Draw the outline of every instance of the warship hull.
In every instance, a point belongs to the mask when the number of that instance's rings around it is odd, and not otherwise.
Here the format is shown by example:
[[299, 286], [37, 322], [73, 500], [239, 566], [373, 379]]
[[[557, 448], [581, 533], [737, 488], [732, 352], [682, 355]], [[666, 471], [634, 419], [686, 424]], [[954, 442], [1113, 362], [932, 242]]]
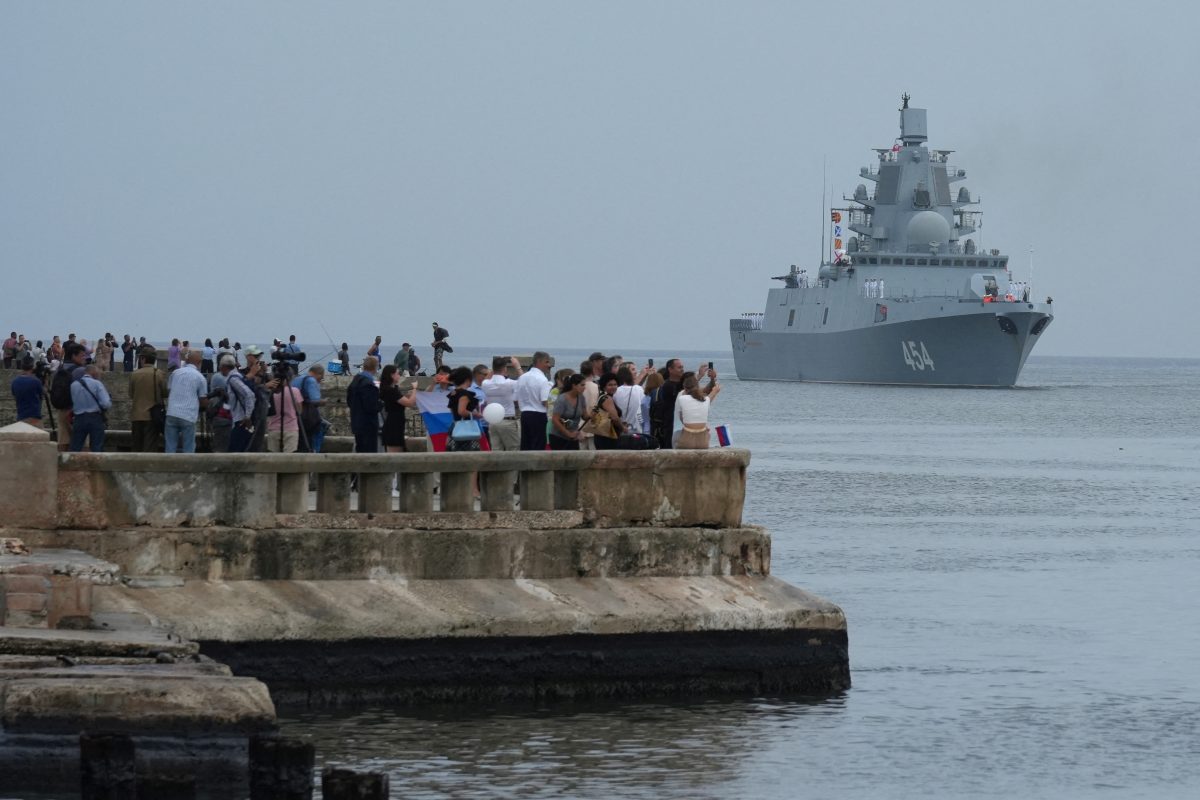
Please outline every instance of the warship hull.
[[756, 329], [739, 320], [731, 320], [731, 341], [737, 374], [740, 380], [762, 380], [899, 385], [977, 387], [1010, 387], [1015, 385], [1027, 357], [1052, 319], [1049, 305], [1025, 303], [997, 304], [971, 303], [968, 309], [953, 309], [949, 313], [828, 332], [776, 331]]

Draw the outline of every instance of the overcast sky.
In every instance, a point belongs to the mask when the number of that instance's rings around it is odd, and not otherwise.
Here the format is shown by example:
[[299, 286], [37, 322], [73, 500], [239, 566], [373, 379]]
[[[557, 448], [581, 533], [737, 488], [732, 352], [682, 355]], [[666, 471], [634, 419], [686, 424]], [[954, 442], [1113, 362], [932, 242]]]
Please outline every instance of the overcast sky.
[[1030, 247], [1035, 247], [1035, 292], [1055, 297], [1056, 318], [1037, 355], [1195, 356], [1200, 265], [1186, 232], [1199, 222], [1195, 149], [1200, 129], [1198, 15], [1188, 3], [1100, 5], [1079, 3], [513, 2], [6, 2], [0, 4], [0, 96], [5, 100], [0, 169], [0, 328], [42, 337], [73, 330], [90, 339], [107, 330], [161, 339], [232, 336], [251, 343], [294, 331], [302, 342], [342, 341], [428, 342], [429, 321], [440, 320], [458, 345], [729, 349], [728, 317], [762, 309], [770, 280], [793, 263], [813, 269], [820, 251], [822, 163], [837, 195], [853, 193], [861, 168], [897, 136], [900, 93], [929, 111], [930, 146], [952, 150], [983, 210], [982, 245], [1009, 254], [1024, 280]]

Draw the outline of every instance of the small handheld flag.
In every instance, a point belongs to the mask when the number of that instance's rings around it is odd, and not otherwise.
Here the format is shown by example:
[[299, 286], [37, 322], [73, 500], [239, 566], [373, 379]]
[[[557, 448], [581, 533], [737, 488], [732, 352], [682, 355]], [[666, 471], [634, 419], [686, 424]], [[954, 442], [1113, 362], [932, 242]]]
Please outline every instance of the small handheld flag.
[[729, 433], [728, 425], [720, 425], [715, 428], [715, 430], [719, 446], [724, 447], [731, 446], [731, 439]]

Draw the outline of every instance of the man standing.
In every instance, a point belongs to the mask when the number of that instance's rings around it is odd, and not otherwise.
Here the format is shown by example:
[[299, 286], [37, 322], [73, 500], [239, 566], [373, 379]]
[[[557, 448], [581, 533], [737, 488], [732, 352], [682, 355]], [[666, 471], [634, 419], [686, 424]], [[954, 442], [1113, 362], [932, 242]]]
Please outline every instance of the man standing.
[[373, 356], [369, 356], [364, 359], [360, 372], [355, 376], [347, 390], [347, 404], [349, 408], [352, 432], [355, 439], [355, 451], [361, 453], [371, 453], [378, 452], [379, 433], [379, 388], [375, 382], [375, 373], [378, 368], [378, 360]]
[[281, 349], [286, 354], [285, 359], [295, 374], [298, 369], [300, 363], [299, 356], [302, 352], [296, 342], [296, 335], [290, 335], [288, 344]]
[[324, 404], [321, 393], [321, 384], [325, 376], [325, 368], [320, 364], [313, 364], [307, 374], [296, 378], [292, 385], [301, 391], [302, 399], [302, 408], [301, 421], [305, 434], [301, 442], [307, 441], [310, 452], [319, 453], [323, 441], [325, 426], [320, 415], [320, 409]]
[[232, 429], [232, 416], [228, 405], [229, 392], [228, 388], [229, 374], [234, 371], [235, 361], [232, 353], [227, 353], [218, 358], [218, 371], [212, 376], [209, 388], [209, 404], [207, 408], [207, 414], [211, 427], [213, 440], [212, 449], [213, 453], [224, 453], [229, 451], [229, 442]]
[[684, 369], [680, 358], [671, 358], [661, 372], [665, 380], [650, 410], [651, 420], [651, 435], [658, 440], [660, 448], [669, 449], [672, 445], [676, 399], [679, 393]]
[[494, 424], [489, 425], [489, 437], [492, 451], [516, 451], [520, 449], [520, 435], [514, 402], [514, 394], [518, 381], [506, 377], [505, 372], [510, 366], [515, 370], [518, 378], [523, 374], [517, 359], [498, 356], [493, 359], [493, 375], [480, 383], [486, 397], [485, 406], [492, 403], [499, 403], [504, 409], [504, 419]]
[[[235, 369], [228, 372], [226, 387], [231, 426], [228, 447], [229, 453], [239, 453], [247, 451], [253, 439], [254, 433], [254, 424], [257, 402], [256, 394], [248, 380], [255, 380], [261, 365], [256, 355], [245, 376]], [[261, 352], [252, 346], [251, 351]]]
[[10, 335], [3, 343], [3, 365], [4, 369], [12, 369], [17, 353], [18, 343], [17, 334], [14, 330]]
[[207, 380], [199, 371], [198, 366], [203, 358], [200, 350], [190, 350], [187, 355], [184, 364], [172, 373], [169, 381], [164, 436], [166, 453], [195, 453], [195, 425], [201, 409], [207, 404]]
[[547, 440], [547, 407], [551, 386], [548, 376], [551, 365], [550, 355], [545, 352], [539, 351], [534, 353], [532, 368], [517, 379], [514, 394], [514, 400], [519, 407], [521, 420], [520, 450], [541, 451], [546, 450]]
[[96, 378], [100, 373], [99, 367], [94, 364], [84, 367], [82, 372], [71, 382], [71, 391], [74, 414], [73, 426], [70, 441], [70, 452], [79, 452], [83, 450], [84, 440], [88, 441], [90, 452], [103, 452], [106, 426], [105, 413], [112, 406], [110, 397], [104, 385]]
[[404, 342], [399, 350], [393, 360], [393, 364], [403, 377], [409, 375], [409, 363], [411, 352], [411, 346], [409, 342]]
[[136, 346], [130, 335], [126, 334], [120, 346], [122, 352], [124, 373], [132, 373], [134, 370], [134, 366]]
[[63, 347], [63, 362], [52, 378], [50, 393], [51, 406], [55, 409], [58, 427], [57, 432], [58, 449], [63, 452], [67, 451], [72, 440], [73, 417], [72, 413], [73, 401], [72, 387], [76, 376], [81, 374], [86, 364], [86, 352], [80, 343], [69, 341]]
[[139, 368], [130, 375], [131, 423], [131, 451], [136, 452], [157, 452], [159, 448], [159, 432], [152, 419], [151, 410], [153, 406], [163, 402], [166, 397], [166, 385], [164, 373], [156, 369], [157, 352], [153, 346], [142, 347], [139, 357]]
[[40, 428], [42, 427], [42, 408], [44, 392], [44, 386], [41, 380], [33, 374], [35, 363], [32, 356], [26, 354], [18, 364], [21, 374], [14, 378], [11, 385], [11, 391], [16, 403], [16, 416], [18, 421]]
[[448, 331], [436, 322], [432, 322], [434, 340], [431, 344], [434, 351], [434, 363], [436, 369], [442, 366], [444, 353], [452, 353], [453, 349], [448, 342]]

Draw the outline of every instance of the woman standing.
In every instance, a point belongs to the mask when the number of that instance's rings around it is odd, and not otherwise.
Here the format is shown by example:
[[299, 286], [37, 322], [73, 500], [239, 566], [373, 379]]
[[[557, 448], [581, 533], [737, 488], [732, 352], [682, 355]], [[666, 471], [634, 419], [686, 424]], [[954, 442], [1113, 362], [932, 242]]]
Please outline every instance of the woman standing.
[[613, 400], [618, 390], [618, 379], [616, 375], [610, 372], [602, 375], [597, 382], [600, 389], [600, 393], [596, 404], [592, 410], [593, 420], [598, 412], [602, 411], [607, 414], [612, 424], [612, 436], [607, 436], [604, 432], [593, 430], [595, 449], [600, 450], [618, 449], [618, 438], [622, 432], [631, 426], [622, 418], [621, 410]]
[[706, 393], [700, 389], [696, 374], [690, 372], [684, 374], [681, 388], [676, 404], [682, 429], [676, 433], [674, 444], [675, 449], [708, 449], [710, 434], [708, 424], [708, 418], [712, 401], [722, 388], [713, 379]]
[[98, 368], [100, 372], [106, 372], [110, 371], [112, 350], [106, 339], [102, 337], [98, 339], [93, 352], [93, 362]]
[[[415, 395], [400, 386], [402, 375], [399, 369], [392, 363], [384, 367], [381, 374], [380, 398], [385, 414], [385, 420], [382, 431], [382, 440], [387, 452], [406, 452], [406, 409], [416, 405]], [[409, 387], [415, 386], [415, 379]]]
[[212, 375], [214, 372], [214, 364], [216, 352], [211, 338], [206, 338], [204, 342], [204, 346], [202, 350], [202, 357], [200, 370], [203, 375]]
[[563, 388], [553, 405], [551, 417], [552, 430], [549, 436], [549, 445], [551, 450], [576, 451], [580, 449], [579, 443], [582, 438], [581, 426], [588, 415], [586, 403], [582, 395], [584, 380], [581, 374], [572, 374], [564, 379]]
[[635, 433], [644, 433], [642, 406], [645, 394], [641, 386], [635, 381], [631, 364], [624, 364], [616, 372], [619, 385], [613, 399], [621, 415], [621, 419], [628, 426], [628, 430]]
[[[453, 389], [448, 396], [448, 403], [455, 422], [473, 419], [478, 416], [478, 400], [471, 388], [473, 377], [472, 370], [467, 367], [458, 367], [450, 372], [448, 380]], [[447, 442], [447, 450], [455, 452], [478, 451], [482, 448], [479, 439], [457, 440], [450, 438]]]

